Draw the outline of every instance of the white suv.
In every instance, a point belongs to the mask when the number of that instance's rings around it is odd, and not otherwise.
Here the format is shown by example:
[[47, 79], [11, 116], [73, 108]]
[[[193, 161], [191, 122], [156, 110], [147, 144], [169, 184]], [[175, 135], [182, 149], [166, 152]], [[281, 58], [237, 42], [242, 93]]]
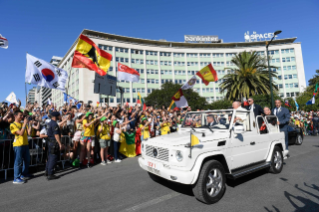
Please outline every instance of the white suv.
[[[280, 133], [276, 116], [256, 117], [247, 110], [234, 110], [217, 110], [187, 113], [183, 123], [179, 128], [178, 132], [149, 139], [142, 142], [142, 155], [139, 159], [139, 164], [144, 170], [148, 171], [152, 179], [157, 180], [161, 178], [184, 184], [189, 184], [193, 186], [193, 192], [197, 199], [208, 204], [213, 204], [220, 200], [225, 192], [225, 188], [226, 177], [235, 179], [258, 170], [268, 168], [271, 173], [280, 173], [283, 167], [283, 154], [285, 147], [284, 133]], [[190, 144], [192, 139], [193, 145]]]

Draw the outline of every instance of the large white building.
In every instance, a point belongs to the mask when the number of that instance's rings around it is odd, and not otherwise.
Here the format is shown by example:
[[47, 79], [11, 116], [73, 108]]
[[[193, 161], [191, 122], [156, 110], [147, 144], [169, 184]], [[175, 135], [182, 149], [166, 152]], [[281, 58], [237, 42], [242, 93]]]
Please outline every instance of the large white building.
[[[231, 62], [232, 57], [236, 54], [245, 51], [256, 51], [261, 55], [266, 56], [265, 41], [225, 43], [220, 40], [214, 43], [174, 42], [163, 40], [151, 40], [128, 37], [93, 31], [91, 30], [83, 30], [82, 33], [90, 38], [102, 49], [112, 54], [113, 56], [108, 74], [116, 77], [117, 67], [117, 63], [120, 62], [137, 70], [140, 74], [140, 82], [134, 84], [127, 82], [118, 82], [118, 86], [125, 88], [124, 101], [133, 104], [137, 102], [137, 92], [141, 93], [142, 97], [146, 96], [155, 89], [160, 89], [162, 84], [168, 81], [181, 84], [185, 83], [190, 78], [203, 67], [211, 63], [217, 72], [219, 77], [218, 83], [211, 83], [206, 87], [199, 79], [194, 87], [195, 90], [209, 102], [223, 99], [225, 94], [220, 92], [220, 84], [224, 75], [232, 72], [232, 68], [235, 68]], [[284, 39], [276, 38], [271, 44], [269, 48], [269, 53], [271, 57], [271, 65], [278, 67], [272, 70], [278, 72], [278, 77], [275, 81], [279, 89], [279, 95], [282, 97], [292, 97], [296, 96], [306, 88], [306, 84], [301, 46], [301, 42], [295, 42], [296, 38], [288, 38]], [[77, 38], [61, 61], [58, 66], [69, 72], [70, 77], [68, 94], [77, 99], [85, 101], [91, 100], [95, 102], [99, 101], [99, 95], [93, 93], [93, 83], [95, 72], [80, 68], [71, 68], [74, 51], [78, 40]], [[52, 100], [59, 105], [63, 104], [63, 93], [58, 90], [53, 90], [52, 95]], [[118, 91], [117, 97], [110, 97], [110, 105], [115, 104], [120, 102], [120, 95]]]

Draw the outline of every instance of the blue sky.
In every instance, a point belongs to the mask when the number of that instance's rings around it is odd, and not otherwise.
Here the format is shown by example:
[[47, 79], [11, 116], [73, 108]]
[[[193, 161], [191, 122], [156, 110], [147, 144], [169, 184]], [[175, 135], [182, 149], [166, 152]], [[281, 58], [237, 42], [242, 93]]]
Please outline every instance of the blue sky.
[[1, 75], [0, 94], [0, 101], [4, 100], [10, 92], [14, 91], [24, 104], [25, 94], [24, 78], [26, 62], [26, 52], [47, 61], [54, 55], [63, 57], [82, 30], [87, 29], [127, 36], [151, 39], [165, 39], [169, 41], [183, 41], [185, 34], [198, 35], [217, 35], [226, 42], [243, 42], [245, 31], [261, 33], [273, 32], [278, 29], [283, 31], [279, 38], [297, 37], [296, 42], [302, 42], [302, 47], [306, 80], [312, 77], [319, 67], [318, 63], [319, 59], [319, 26], [319, 0], [297, 0], [266, 1], [250, 0], [202, 1], [186, 0], [182, 1], [166, 0], [155, 1], [139, 0], [132, 1], [86, 0], [0, 0], [1, 9], [0, 18], [0, 33], [9, 40], [9, 49], [0, 49], [0, 71]]

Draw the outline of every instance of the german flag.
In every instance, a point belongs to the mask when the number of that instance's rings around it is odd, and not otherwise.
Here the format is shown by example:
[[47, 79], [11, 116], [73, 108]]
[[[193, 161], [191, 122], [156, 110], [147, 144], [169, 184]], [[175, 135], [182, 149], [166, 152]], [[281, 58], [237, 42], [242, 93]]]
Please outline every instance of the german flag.
[[93, 71], [97, 72], [98, 74], [102, 76], [106, 75], [108, 70], [110, 66], [110, 62], [112, 59], [112, 55], [98, 48], [96, 44], [86, 36], [81, 34], [75, 50], [72, 65], [73, 68], [86, 68]]
[[205, 85], [207, 85], [210, 83], [208, 82], [217, 81], [218, 79], [217, 74], [212, 65], [210, 63], [209, 65], [205, 67], [195, 74], [201, 78]]

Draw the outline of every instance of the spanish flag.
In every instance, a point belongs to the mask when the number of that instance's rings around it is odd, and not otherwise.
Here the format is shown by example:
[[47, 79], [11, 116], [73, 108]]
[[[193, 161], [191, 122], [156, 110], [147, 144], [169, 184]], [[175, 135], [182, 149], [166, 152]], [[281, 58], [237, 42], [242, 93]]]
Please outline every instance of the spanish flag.
[[106, 75], [108, 70], [110, 66], [110, 62], [112, 59], [112, 55], [98, 48], [96, 44], [91, 40], [87, 37], [81, 34], [75, 50], [72, 65], [73, 68], [86, 68], [90, 70], [92, 70], [96, 72], [100, 75], [102, 76]]
[[[188, 103], [186, 99], [183, 94], [182, 89], [179, 89], [177, 93], [175, 93], [175, 94], [172, 98], [172, 99], [174, 102], [175, 106], [179, 108], [183, 108], [188, 106]], [[169, 106], [172, 107], [172, 105]]]
[[207, 85], [210, 83], [208, 82], [216, 81], [218, 80], [217, 73], [214, 69], [212, 65], [210, 63], [209, 65], [205, 67], [195, 74], [201, 78], [205, 85]]
[[137, 104], [141, 104], [142, 108], [142, 110], [145, 110], [146, 108], [146, 104], [144, 103], [144, 99], [142, 98], [140, 93], [138, 91], [137, 95], [138, 93]]

